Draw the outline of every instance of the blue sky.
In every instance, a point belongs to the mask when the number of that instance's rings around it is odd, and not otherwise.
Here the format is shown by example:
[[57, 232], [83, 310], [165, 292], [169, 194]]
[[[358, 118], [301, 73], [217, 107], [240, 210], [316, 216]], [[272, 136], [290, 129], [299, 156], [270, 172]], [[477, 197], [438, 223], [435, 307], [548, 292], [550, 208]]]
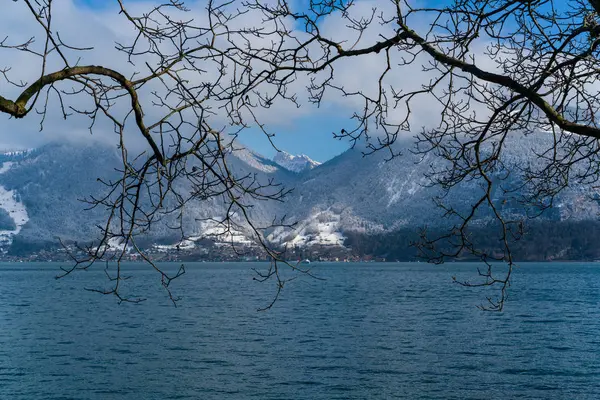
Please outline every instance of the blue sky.
[[[305, 154], [317, 161], [322, 162], [326, 161], [343, 152], [349, 148], [349, 144], [347, 140], [337, 140], [333, 138], [333, 132], [338, 131], [349, 121], [346, 119], [337, 117], [307, 116], [296, 120], [294, 126], [282, 128], [274, 130], [275, 136], [274, 140], [279, 149], [294, 154]], [[275, 150], [266, 139], [262, 132], [252, 131], [254, 132], [247, 132], [239, 138], [243, 144], [264, 155], [271, 158], [275, 155]]]

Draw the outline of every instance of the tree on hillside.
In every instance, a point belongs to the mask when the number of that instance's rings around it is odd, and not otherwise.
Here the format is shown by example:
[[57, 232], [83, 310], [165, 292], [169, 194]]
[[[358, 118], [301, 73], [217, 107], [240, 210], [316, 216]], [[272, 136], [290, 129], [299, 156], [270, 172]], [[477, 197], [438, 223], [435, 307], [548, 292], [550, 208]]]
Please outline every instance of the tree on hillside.
[[[597, 118], [600, 29], [600, 2], [593, 0], [459, 0], [440, 2], [397, 0], [382, 2], [327, 0], [304, 2], [244, 0], [189, 2], [170, 0], [144, 8], [134, 2], [114, 0], [114, 22], [125, 35], [114, 47], [119, 56], [105, 59], [100, 66], [84, 64], [97, 44], [64, 37], [53, 13], [57, 3], [50, 0], [17, 0], [12, 9], [26, 10], [39, 29], [33, 38], [13, 38], [8, 31], [0, 43], [4, 62], [10, 64], [11, 54], [22, 52], [38, 60], [37, 74], [25, 83], [11, 77], [16, 65], [4, 65], [0, 110], [16, 118], [41, 117], [42, 127], [47, 114], [59, 112], [64, 118], [86, 116], [92, 131], [107, 120], [118, 134], [123, 164], [120, 180], [107, 182], [111, 194], [91, 201], [109, 211], [100, 242], [88, 249], [89, 257], [73, 268], [84, 268], [101, 257], [109, 240], [116, 238], [126, 245], [136, 247], [135, 238], [165, 213], [178, 213], [189, 200], [219, 197], [254, 230], [256, 238], [269, 250], [260, 227], [254, 226], [246, 210], [250, 199], [282, 200], [285, 189], [257, 182], [250, 177], [235, 177], [225, 161], [235, 142], [228, 138], [247, 129], [260, 129], [269, 140], [274, 136], [262, 119], [280, 104], [305, 105], [336, 101], [355, 110], [352, 118], [334, 136], [367, 143], [366, 153], [385, 151], [392, 157], [400, 156], [393, 143], [402, 135], [415, 135], [415, 152], [445, 159], [443, 170], [430, 170], [430, 182], [448, 192], [464, 180], [478, 180], [483, 190], [469, 212], [463, 213], [445, 206], [443, 195], [436, 200], [454, 223], [444, 235], [432, 237], [424, 230], [418, 245], [425, 257], [437, 262], [469, 252], [487, 262], [500, 259], [509, 267], [497, 276], [490, 263], [470, 285], [500, 286], [500, 294], [485, 307], [502, 310], [514, 263], [510, 245], [523, 235], [523, 220], [505, 215], [491, 191], [499, 185], [507, 198], [517, 197], [516, 188], [502, 187], [502, 181], [512, 173], [522, 174], [528, 189], [516, 200], [538, 212], [552, 206], [555, 196], [572, 183], [595, 183], [599, 176], [600, 128]], [[518, 171], [506, 171], [502, 152], [508, 136], [540, 132], [553, 137], [552, 147], [535, 150], [544, 163], [524, 166]], [[491, 255], [479, 250], [468, 232], [476, 214], [485, 208], [492, 212], [503, 252]], [[134, 133], [145, 140], [147, 151], [138, 155], [128, 151], [127, 139]], [[178, 193], [173, 184], [177, 179], [190, 180], [194, 189], [188, 193]], [[177, 199], [176, 207], [165, 210], [162, 202], [168, 195]], [[277, 263], [261, 278], [275, 277], [281, 287]], [[219, 222], [228, 230], [236, 223], [229, 216]], [[118, 295], [119, 275], [111, 292]], [[348, 73], [356, 79], [343, 80]], [[171, 278], [160, 272], [167, 283]], [[275, 260], [279, 255], [268, 250]]]

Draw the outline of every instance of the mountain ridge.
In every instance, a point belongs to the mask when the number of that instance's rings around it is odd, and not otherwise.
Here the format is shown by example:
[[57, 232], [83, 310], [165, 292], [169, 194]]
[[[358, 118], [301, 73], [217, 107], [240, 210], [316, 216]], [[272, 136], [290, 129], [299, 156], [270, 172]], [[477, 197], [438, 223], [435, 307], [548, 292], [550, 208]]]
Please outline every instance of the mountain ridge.
[[274, 162], [286, 169], [293, 172], [300, 173], [313, 169], [322, 164], [313, 160], [306, 155], [302, 154], [297, 155], [293, 155], [284, 151], [278, 151], [273, 159]]
[[[424, 173], [441, 161], [432, 156], [423, 159], [409, 152], [391, 160], [386, 159], [386, 154], [378, 153], [365, 157], [359, 149], [351, 149], [320, 165], [298, 172], [293, 172], [251, 150], [240, 148], [228, 156], [231, 169], [237, 176], [253, 176], [261, 182], [273, 181], [293, 190], [285, 202], [257, 202], [248, 209], [258, 226], [267, 226], [277, 217], [287, 216], [287, 221], [296, 223], [295, 230], [283, 228], [268, 229], [265, 234], [273, 245], [300, 248], [331, 246], [351, 248], [350, 239], [359, 236], [391, 235], [395, 232], [417, 229], [424, 226], [441, 229], [453, 222], [442, 217], [443, 211], [434, 206], [433, 198], [440, 194], [439, 188], [429, 186]], [[0, 231], [0, 249], [6, 253], [17, 247], [21, 250], [45, 248], [58, 244], [58, 238], [72, 242], [85, 242], [97, 237], [96, 225], [104, 221], [102, 210], [85, 211], [86, 205], [76, 200], [102, 192], [97, 178], [107, 179], [115, 174], [114, 168], [120, 163], [117, 149], [106, 146], [60, 143], [48, 145], [22, 154], [0, 154], [0, 187], [11, 196], [13, 207], [0, 204], [0, 210], [10, 219], [16, 209], [14, 204], [22, 204], [27, 217], [20, 226], [7, 225], [13, 233]], [[214, 226], [206, 222], [207, 218], [221, 218], [225, 212], [218, 198], [192, 202], [187, 208], [184, 223], [187, 243], [181, 242], [181, 237], [164, 227], [157, 226], [147, 244], [168, 253], [169, 249], [201, 249], [204, 240], [235, 242], [246, 247], [252, 234], [242, 226], [232, 236], [219, 238]], [[599, 204], [586, 194], [594, 192], [589, 188], [575, 187], [564, 192], [553, 209], [543, 215], [541, 220], [556, 221], [592, 221], [600, 211]], [[527, 147], [545, 145], [538, 137], [522, 137], [507, 143], [507, 160], [514, 165], [531, 160]], [[473, 199], [483, 189], [475, 182], [465, 182], [445, 197], [446, 201], [458, 210], [468, 210]], [[502, 200], [503, 192], [497, 188], [493, 195], [505, 212], [517, 214], [522, 212], [516, 204]], [[483, 211], [475, 219], [485, 226], [490, 217]], [[180, 182], [182, 190], [188, 190], [185, 182]]]

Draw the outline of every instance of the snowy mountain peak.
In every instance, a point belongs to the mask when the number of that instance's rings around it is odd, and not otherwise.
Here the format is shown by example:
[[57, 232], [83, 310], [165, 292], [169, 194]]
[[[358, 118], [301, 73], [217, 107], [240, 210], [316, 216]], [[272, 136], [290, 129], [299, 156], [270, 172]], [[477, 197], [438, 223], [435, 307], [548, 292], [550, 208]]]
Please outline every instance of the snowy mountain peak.
[[0, 154], [6, 156], [22, 156], [32, 152], [32, 151], [36, 149], [30, 148], [26, 149], [8, 149], [0, 150]]
[[318, 162], [313, 160], [307, 156], [303, 154], [299, 155], [292, 155], [284, 151], [280, 151], [274, 156], [273, 161], [288, 170], [298, 173], [308, 170], [312, 169], [321, 164]]

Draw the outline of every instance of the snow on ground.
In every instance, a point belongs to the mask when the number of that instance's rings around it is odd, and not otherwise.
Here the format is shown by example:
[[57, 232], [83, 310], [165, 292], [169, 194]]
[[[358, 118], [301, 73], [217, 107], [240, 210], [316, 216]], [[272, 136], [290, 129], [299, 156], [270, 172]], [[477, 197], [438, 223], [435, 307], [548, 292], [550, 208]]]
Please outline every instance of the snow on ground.
[[224, 226], [215, 222], [213, 223], [205, 223], [202, 228], [203, 237], [216, 240], [217, 242], [228, 243], [243, 244], [248, 245], [254, 243], [245, 236], [242, 232], [231, 227], [228, 229]]
[[197, 236], [191, 236], [177, 243], [169, 245], [154, 245], [155, 249], [160, 252], [167, 252], [175, 250], [191, 250], [196, 248], [196, 242], [205, 239], [210, 239], [215, 241], [217, 245], [220, 244], [233, 244], [251, 245], [254, 243], [244, 235], [241, 231], [231, 228], [227, 232], [224, 226], [216, 222], [204, 222], [200, 227], [201, 234], [197, 234]]
[[[125, 248], [125, 240], [121, 237], [112, 237], [108, 239], [107, 244], [108, 247], [107, 250], [112, 251], [116, 251], [120, 252], [124, 250]], [[131, 251], [131, 246], [127, 246], [127, 251]]]
[[277, 171], [277, 167], [272, 165], [267, 164], [260, 160], [258, 155], [251, 151], [246, 149], [237, 149], [233, 154], [238, 158], [254, 168], [267, 173], [271, 173]]
[[317, 225], [318, 233], [314, 234], [301, 233], [289, 242], [289, 244], [301, 246], [322, 245], [343, 245], [345, 237], [341, 233], [336, 231], [333, 223], [319, 223]]
[[[17, 229], [11, 230], [0, 230], [0, 244], [5, 245], [10, 245], [12, 242], [12, 238], [20, 232], [22, 228], [29, 220], [28, 214], [24, 204], [17, 200], [16, 192], [12, 190], [8, 190], [1, 186], [0, 187], [0, 208], [4, 209], [14, 221]], [[7, 172], [12, 167], [13, 163], [11, 162], [4, 162], [0, 168], [0, 174]]]
[[174, 250], [190, 250], [195, 248], [195, 244], [191, 237], [190, 239], [181, 241], [181, 242], [171, 245], [154, 245], [154, 247], [157, 251], [164, 252], [168, 252]]
[[334, 213], [329, 210], [316, 212], [308, 218], [298, 224], [296, 229], [291, 232], [284, 229], [277, 229], [270, 235], [268, 239], [273, 242], [295, 246], [329, 245], [342, 246], [344, 242], [345, 238], [339, 230], [340, 226], [340, 215]]
[[36, 149], [32, 148], [28, 148], [30, 149], [18, 150], [3, 150], [2, 153], [3, 155], [8, 156], [20, 156], [31, 152]]
[[4, 162], [0, 168], [0, 174], [2, 174], [6, 172], [11, 168], [14, 163], [12, 162]]
[[292, 155], [284, 151], [279, 151], [273, 159], [274, 162], [285, 168], [289, 170], [297, 173], [314, 168], [322, 164], [311, 159], [307, 156], [303, 154], [299, 155]]
[[394, 177], [388, 182], [386, 189], [390, 196], [387, 206], [388, 207], [393, 205], [407, 195], [411, 196], [421, 189], [423, 184], [427, 181], [422, 177], [418, 179], [414, 177], [415, 169], [412, 169], [404, 179], [401, 179]]

